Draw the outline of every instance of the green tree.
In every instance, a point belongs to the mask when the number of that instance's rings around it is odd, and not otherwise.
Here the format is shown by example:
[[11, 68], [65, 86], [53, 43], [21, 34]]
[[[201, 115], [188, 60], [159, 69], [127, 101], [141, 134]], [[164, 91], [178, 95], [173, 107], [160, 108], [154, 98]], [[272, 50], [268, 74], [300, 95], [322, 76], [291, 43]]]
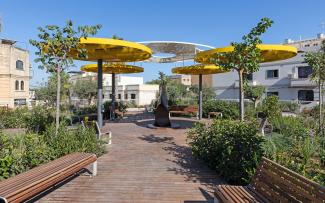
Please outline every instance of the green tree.
[[[37, 100], [39, 100], [44, 101], [47, 105], [52, 106], [56, 105], [57, 87], [57, 73], [55, 72], [51, 73], [49, 77], [47, 82], [39, 88], [38, 87], [35, 91], [35, 96]], [[69, 88], [70, 86], [68, 78], [68, 74], [64, 72], [61, 72], [60, 81], [62, 85], [62, 88], [60, 88], [60, 100], [62, 100], [66, 99], [69, 95]]]
[[265, 87], [260, 85], [256, 86], [251, 86], [247, 84], [244, 88], [245, 96], [247, 98], [251, 100], [254, 104], [254, 105], [255, 110], [258, 104], [262, 98], [265, 92]]
[[320, 134], [323, 134], [323, 112], [322, 114], [323, 106], [323, 92], [325, 81], [325, 39], [324, 41], [323, 39], [322, 44], [320, 51], [307, 53], [305, 57], [305, 61], [312, 67], [313, 71], [311, 75], [311, 80], [312, 80], [318, 84], [319, 94], [319, 130]]
[[[212, 100], [210, 99], [215, 99], [216, 97], [215, 90], [214, 92], [213, 88], [209, 87], [203, 87], [202, 90], [203, 98], [201, 98], [205, 101]], [[196, 95], [200, 94], [199, 93], [199, 89], [198, 85], [193, 85], [188, 89]]]
[[259, 65], [262, 61], [261, 53], [257, 46], [257, 45], [262, 43], [260, 36], [267, 31], [268, 28], [272, 26], [273, 21], [267, 18], [262, 18], [260, 22], [246, 35], [242, 37], [243, 42], [237, 43], [239, 42], [232, 42], [231, 44], [235, 49], [231, 52], [217, 53], [215, 58], [213, 61], [215, 64], [220, 66], [227, 70], [235, 70], [238, 72], [239, 80], [239, 103], [240, 115], [242, 122], [244, 119], [244, 99], [243, 76], [244, 73], [251, 73], [255, 72], [259, 70]]
[[88, 100], [88, 104], [90, 105], [92, 100], [97, 94], [97, 82], [94, 80], [88, 79], [81, 79], [77, 80], [75, 84], [73, 86], [73, 92], [81, 99], [86, 99]]
[[86, 38], [89, 36], [95, 35], [102, 25], [88, 26], [79, 26], [76, 31], [71, 20], [69, 20], [64, 27], [60, 28], [59, 26], [53, 25], [47, 25], [43, 28], [42, 26], [38, 28], [39, 32], [38, 36], [39, 40], [30, 40], [30, 43], [37, 48], [37, 52], [34, 53], [39, 57], [34, 61], [43, 64], [39, 67], [45, 69], [49, 72], [57, 72], [57, 79], [56, 114], [56, 134], [59, 128], [60, 106], [60, 100], [61, 84], [60, 73], [69, 67], [74, 65], [73, 58], [68, 54], [73, 50], [78, 52], [78, 57], [83, 58], [87, 58], [87, 50], [83, 49], [78, 46], [80, 38]]

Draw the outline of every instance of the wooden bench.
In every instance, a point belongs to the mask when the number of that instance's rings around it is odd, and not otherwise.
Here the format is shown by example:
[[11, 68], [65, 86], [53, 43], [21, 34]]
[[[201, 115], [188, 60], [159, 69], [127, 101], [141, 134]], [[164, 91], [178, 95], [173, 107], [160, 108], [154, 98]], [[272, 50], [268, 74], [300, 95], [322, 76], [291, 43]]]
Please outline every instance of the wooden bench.
[[172, 106], [171, 108], [170, 106], [169, 115], [171, 116], [176, 114], [176, 115], [193, 114], [197, 115], [198, 114], [198, 110], [197, 106]]
[[212, 116], [216, 118], [220, 117], [221, 119], [223, 116], [224, 115], [220, 112], [209, 112], [208, 114], [208, 118], [209, 120]]
[[231, 202], [269, 202], [279, 203], [284, 202], [302, 202], [325, 203], [325, 187], [321, 186], [314, 182], [282, 166], [270, 160], [263, 157], [260, 164], [257, 169], [256, 173], [251, 182], [248, 186], [239, 186], [221, 185], [217, 186], [215, 193], [219, 200], [224, 203]]
[[97, 171], [97, 158], [95, 154], [83, 153], [73, 153], [50, 162], [39, 166], [32, 169], [28, 171], [0, 182], [0, 195], [2, 202], [6, 202], [15, 203], [22, 202], [30, 199], [51, 187], [56, 185], [79, 172], [87, 166], [93, 163], [93, 171], [92, 175], [96, 177]]

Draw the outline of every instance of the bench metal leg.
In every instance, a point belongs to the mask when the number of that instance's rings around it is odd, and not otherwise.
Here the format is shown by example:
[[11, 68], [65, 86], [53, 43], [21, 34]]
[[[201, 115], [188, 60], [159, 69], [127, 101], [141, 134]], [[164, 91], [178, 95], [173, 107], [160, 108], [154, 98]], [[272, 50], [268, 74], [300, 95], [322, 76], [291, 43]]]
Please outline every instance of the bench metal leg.
[[108, 144], [111, 145], [112, 143], [112, 132], [110, 130], [109, 135], [109, 140]]
[[97, 176], [97, 162], [96, 160], [93, 164], [93, 171], [92, 176]]

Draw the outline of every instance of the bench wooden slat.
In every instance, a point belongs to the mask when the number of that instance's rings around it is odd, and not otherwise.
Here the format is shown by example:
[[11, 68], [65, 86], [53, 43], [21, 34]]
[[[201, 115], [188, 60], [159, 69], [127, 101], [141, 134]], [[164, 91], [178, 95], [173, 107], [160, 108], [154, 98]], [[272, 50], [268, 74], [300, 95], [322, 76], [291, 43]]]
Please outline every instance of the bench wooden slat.
[[231, 186], [219, 185], [216, 189], [216, 195], [221, 202], [236, 202], [240, 203], [245, 202], [272, 202], [276, 203], [281, 202], [281, 203], [288, 202], [306, 202], [325, 203], [325, 187], [321, 186], [314, 182], [282, 166], [274, 162], [263, 157], [258, 167], [250, 185], [242, 187], [243, 186]]
[[283, 177], [286, 181], [285, 184], [288, 186], [283, 189], [289, 188], [287, 187], [292, 188], [290, 187], [295, 186], [296, 190], [297, 190], [305, 196], [306, 196], [312, 199], [313, 197], [325, 199], [325, 187], [323, 187], [312, 181], [300, 175], [281, 166], [277, 164], [270, 161], [270, 162], [263, 160], [264, 163], [262, 165], [265, 169], [265, 171], [270, 171], [275, 173], [279, 176]]
[[30, 198], [51, 186], [52, 186], [76, 173], [86, 166], [96, 161], [97, 159], [96, 155], [92, 154], [84, 153], [73, 153], [60, 158], [51, 162], [47, 163], [11, 178], [0, 182], [0, 196], [4, 197], [10, 202], [21, 202]]
[[[26, 178], [25, 174], [24, 176], [22, 175], [27, 173], [30, 174], [37, 173], [36, 169], [37, 170], [40, 170], [45, 169], [51, 167], [51, 166], [46, 163], [44, 164], [43, 164], [37, 167], [33, 168], [33, 171], [27, 171], [17, 175], [8, 179], [3, 180], [0, 182], [0, 186], [2, 186], [11, 182], [14, 182], [19, 179], [18, 178], [22, 177], [21, 178], [25, 177]], [[74, 153], [70, 154], [60, 158], [53, 161], [50, 162], [52, 163], [62, 162], [69, 156], [75, 155], [77, 154]], [[1, 192], [2, 187], [0, 189]]]
[[[14, 190], [17, 188], [22, 187], [22, 185], [27, 185], [31, 182], [35, 181], [35, 179], [39, 179], [47, 176], [50, 175], [56, 171], [60, 168], [64, 168], [68, 166], [72, 163], [76, 161], [76, 158], [85, 159], [86, 155], [81, 156], [81, 154], [76, 153], [72, 153], [74, 154], [66, 156], [63, 157], [48, 163], [42, 165], [31, 170], [25, 172], [14, 177], [8, 179], [2, 182], [0, 182], [0, 194], [9, 193], [8, 189], [10, 190]], [[15, 184], [15, 187], [11, 186]], [[19, 183], [21, 184], [16, 184]]]
[[21, 195], [12, 202], [20, 202], [24, 200], [29, 197], [33, 196], [41, 192], [47, 188], [57, 183], [62, 181], [68, 177], [78, 172], [82, 168], [86, 165], [88, 165], [94, 162], [94, 160], [90, 159], [89, 159], [85, 162], [81, 162], [80, 164], [76, 165], [72, 168], [69, 169], [68, 172], [62, 172], [62, 171], [55, 176], [51, 177], [52, 178], [45, 180], [47, 181], [39, 181], [39, 184], [35, 184], [35, 187], [31, 188], [26, 188], [20, 193]]
[[[273, 170], [269, 170], [269, 167], [268, 169], [264, 169], [260, 174], [263, 176], [260, 178], [269, 177], [272, 179], [270, 183], [270, 184], [274, 184], [281, 188], [283, 195], [287, 195], [289, 196], [288, 199], [292, 199], [290, 198], [297, 199], [304, 202], [311, 202], [312, 199], [314, 199], [314, 195], [313, 197], [306, 189], [298, 187], [296, 183], [298, 183], [297, 181], [291, 182], [288, 176], [284, 176], [277, 173], [272, 169]], [[291, 194], [295, 194], [295, 197], [293, 197], [289, 195], [292, 195]]]

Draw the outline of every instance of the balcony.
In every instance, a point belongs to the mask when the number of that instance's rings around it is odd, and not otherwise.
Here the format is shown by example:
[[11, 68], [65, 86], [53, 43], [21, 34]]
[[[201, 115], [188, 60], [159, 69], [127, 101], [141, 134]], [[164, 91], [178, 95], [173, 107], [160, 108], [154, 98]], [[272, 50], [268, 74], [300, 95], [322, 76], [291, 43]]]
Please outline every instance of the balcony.
[[[251, 86], [256, 86], [260, 84], [258, 82], [254, 80], [255, 81], [248, 81], [248, 84]], [[234, 84], [234, 88], [239, 88], [239, 80], [235, 80]]]
[[317, 85], [316, 83], [310, 80], [310, 78], [299, 78], [296, 76], [292, 74], [293, 75], [289, 75], [290, 83], [290, 87], [316, 87]]

